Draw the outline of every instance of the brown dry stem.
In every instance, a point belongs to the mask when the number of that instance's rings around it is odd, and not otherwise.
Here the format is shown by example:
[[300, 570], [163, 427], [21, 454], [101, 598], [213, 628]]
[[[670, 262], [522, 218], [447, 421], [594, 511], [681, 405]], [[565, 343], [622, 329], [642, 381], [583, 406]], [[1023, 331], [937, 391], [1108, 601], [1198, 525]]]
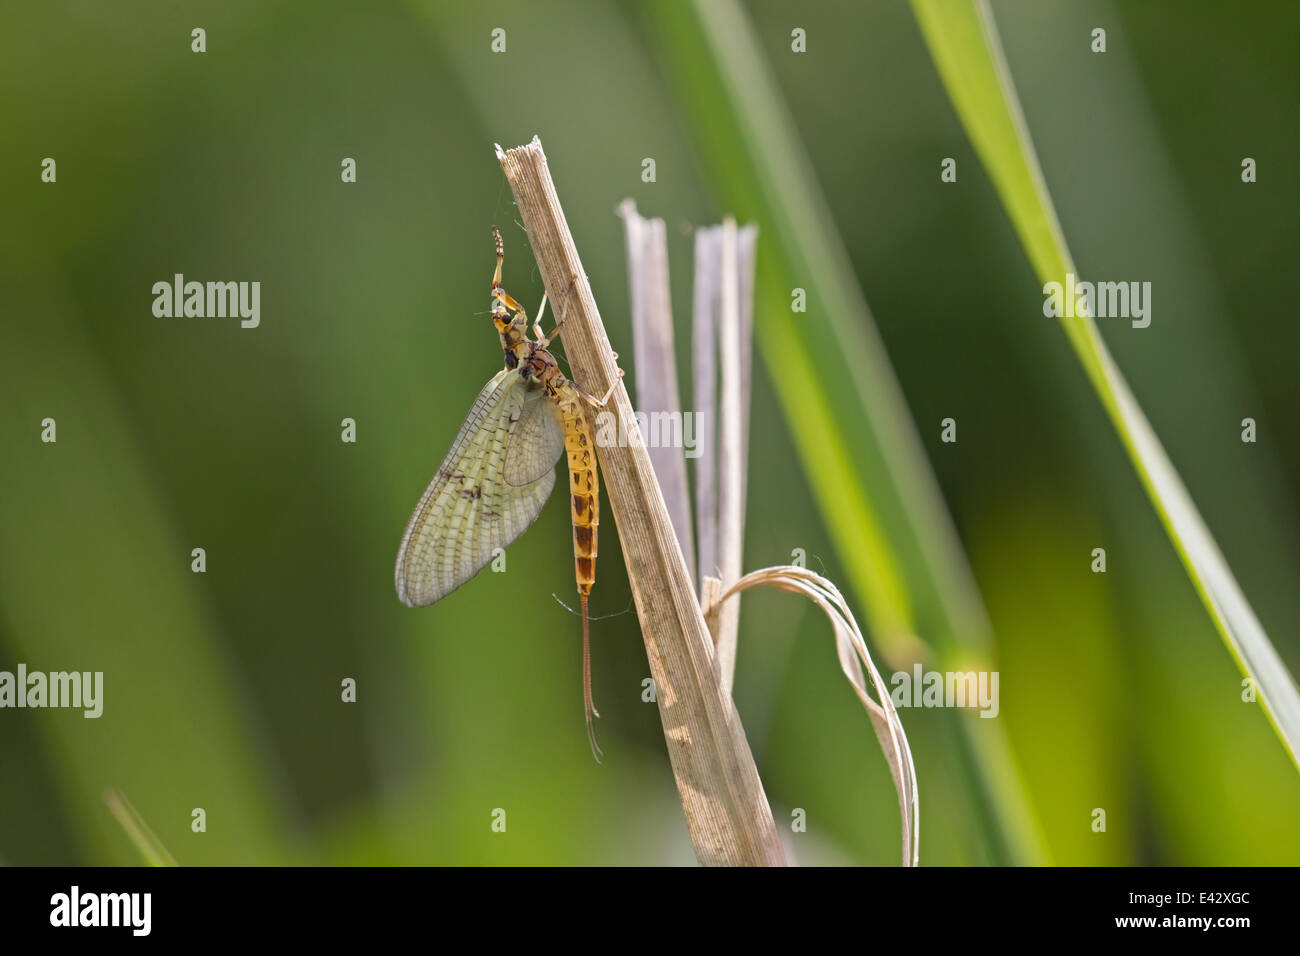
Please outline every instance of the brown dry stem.
[[[598, 457], [622, 547], [651, 670], [670, 759], [697, 858], [706, 865], [783, 865], [787, 860], [734, 704], [715, 673], [712, 643], [646, 448], [631, 443], [598, 448]], [[552, 302], [568, 301], [562, 338], [575, 381], [598, 396], [618, 380], [615, 359], [556, 192], [539, 139], [527, 145], [497, 153], [525, 225], [539, 270]], [[606, 408], [630, 429], [636, 428], [626, 388], [616, 385]]]

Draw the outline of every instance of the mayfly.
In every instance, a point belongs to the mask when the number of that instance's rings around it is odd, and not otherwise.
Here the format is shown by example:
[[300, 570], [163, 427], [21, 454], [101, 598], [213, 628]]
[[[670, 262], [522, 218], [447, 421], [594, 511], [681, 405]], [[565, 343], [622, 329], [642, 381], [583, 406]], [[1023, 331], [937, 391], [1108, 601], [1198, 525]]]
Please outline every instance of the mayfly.
[[551, 335], [543, 335], [541, 320], [546, 301], [544, 296], [530, 340], [526, 312], [502, 287], [503, 241], [495, 226], [496, 268], [493, 277], [491, 315], [503, 349], [505, 367], [484, 386], [407, 524], [396, 559], [395, 580], [398, 598], [411, 608], [433, 604], [469, 580], [532, 524], [554, 487], [556, 462], [567, 452], [577, 589], [580, 597], [583, 634], [583, 685], [587, 730], [594, 757], [601, 757], [592, 719], [598, 716], [591, 690], [588, 598], [594, 579], [599, 513], [597, 464], [593, 434], [581, 402], [603, 408], [615, 385], [599, 400], [562, 375], [548, 347], [564, 323], [563, 311]]

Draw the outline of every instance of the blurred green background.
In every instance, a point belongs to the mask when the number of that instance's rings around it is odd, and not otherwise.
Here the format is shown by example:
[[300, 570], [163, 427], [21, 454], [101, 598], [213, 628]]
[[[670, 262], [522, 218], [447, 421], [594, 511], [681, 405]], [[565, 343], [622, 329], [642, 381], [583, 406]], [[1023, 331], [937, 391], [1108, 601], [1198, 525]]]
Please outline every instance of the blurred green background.
[[[640, 699], [648, 669], [634, 613], [592, 622], [603, 766], [592, 763], [582, 728], [578, 621], [551, 597], [574, 603], [567, 513], [556, 501], [509, 553], [506, 574], [486, 573], [434, 608], [409, 611], [393, 595], [392, 564], [406, 518], [500, 355], [487, 315], [492, 222], [506, 227], [506, 288], [531, 307], [542, 290], [492, 147], [540, 137], [612, 340], [634, 381], [619, 200], [667, 219], [683, 384], [689, 389], [690, 226], [790, 201], [780, 190], [747, 198], [692, 108], [692, 25], [679, 3], [51, 3], [11, 7], [0, 43], [0, 289], [0, 670], [104, 670], [105, 712], [0, 710], [0, 863], [138, 863], [139, 855], [103, 805], [103, 790], [120, 787], [180, 863], [692, 863], [656, 709]], [[1257, 705], [1240, 702], [1240, 679], [1056, 322], [1041, 317], [1042, 291], [959, 125], [907, 4], [756, 1], [741, 6], [808, 160], [883, 340], [993, 625], [1004, 731], [1014, 753], [1040, 860], [1066, 864], [1300, 863], [1300, 777]], [[1293, 48], [1300, 8], [1278, 4], [1052, 2], [995, 2], [1000, 33], [1065, 234], [1086, 277], [1153, 282], [1151, 328], [1100, 319], [1102, 331], [1262, 622], [1293, 674], [1300, 666], [1297, 511], [1300, 477], [1294, 251], [1300, 247], [1300, 61]], [[779, 826], [802, 863], [897, 863], [899, 826], [893, 786], [865, 716], [839, 671], [825, 618], [791, 595], [760, 593], [744, 599], [736, 699]], [[798, 459], [770, 368], [756, 359], [745, 568], [784, 563], [801, 547], [866, 617]], [[922, 863], [978, 864], [1008, 860], [973, 794], [976, 775], [950, 711], [903, 710], [919, 770]], [[154, 318], [151, 286], [180, 272], [195, 280], [260, 280], [261, 328], [226, 320]], [[632, 604], [611, 517], [605, 520], [592, 615], [618, 615]], [[758, 336], [790, 302], [787, 293], [759, 296]], [[958, 444], [938, 441], [943, 417], [958, 419]], [[1108, 574], [1089, 572], [1092, 548], [1107, 548]], [[1239, 441], [1241, 418], [1259, 422], [1258, 444]], [[1239, 181], [1243, 156], [1258, 160], [1259, 182]], [[958, 183], [939, 182], [942, 158], [957, 159]], [[340, 703], [342, 678], [358, 680], [358, 703]], [[1088, 51], [1094, 26], [1107, 28], [1108, 52]], [[58, 444], [40, 443], [43, 418], [57, 419]], [[207, 549], [207, 574], [190, 573], [193, 547]], [[357, 444], [339, 441], [342, 418], [357, 420]], [[357, 159], [358, 182], [340, 182], [342, 158]], [[207, 29], [207, 53], [190, 52], [192, 28]], [[57, 184], [39, 181], [45, 156], [57, 159]], [[793, 809], [807, 811], [807, 833], [788, 833]], [[792, 28], [807, 30], [807, 53], [790, 51]], [[207, 810], [207, 833], [190, 832], [194, 807]], [[489, 51], [494, 27], [506, 29], [507, 52]], [[641, 182], [642, 158], [656, 159], [657, 182]], [[493, 809], [506, 809], [507, 832], [491, 832]], [[1107, 810], [1107, 832], [1090, 829], [1096, 807]]]

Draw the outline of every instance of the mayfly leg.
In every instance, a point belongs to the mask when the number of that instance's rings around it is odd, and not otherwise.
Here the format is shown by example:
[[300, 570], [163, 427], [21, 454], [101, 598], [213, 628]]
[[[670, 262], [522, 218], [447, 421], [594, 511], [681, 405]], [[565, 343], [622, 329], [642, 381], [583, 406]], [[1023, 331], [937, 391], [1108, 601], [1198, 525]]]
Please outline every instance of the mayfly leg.
[[565, 300], [561, 308], [561, 312], [554, 328], [549, 336], [543, 334], [542, 321], [547, 297], [544, 292], [537, 318], [534, 322], [533, 329], [534, 336], [542, 348], [548, 348], [550, 343], [559, 333], [566, 319], [568, 299], [576, 287], [578, 275], [572, 273], [569, 288], [565, 295]]
[[539, 307], [536, 319], [534, 320], [532, 332], [540, 347], [545, 348], [549, 346], [550, 342], [558, 332], [563, 322], [562, 317], [557, 323], [550, 338], [544, 336], [542, 326], [542, 320], [544, 316], [547, 299], [547, 295], [544, 291]]
[[[570, 382], [580, 396], [598, 410], [605, 409], [614, 390], [624, 375], [624, 370], [620, 367], [617, 371], [617, 377], [601, 398], [597, 398], [575, 382]], [[614, 358], [617, 359], [617, 353], [612, 353]]]

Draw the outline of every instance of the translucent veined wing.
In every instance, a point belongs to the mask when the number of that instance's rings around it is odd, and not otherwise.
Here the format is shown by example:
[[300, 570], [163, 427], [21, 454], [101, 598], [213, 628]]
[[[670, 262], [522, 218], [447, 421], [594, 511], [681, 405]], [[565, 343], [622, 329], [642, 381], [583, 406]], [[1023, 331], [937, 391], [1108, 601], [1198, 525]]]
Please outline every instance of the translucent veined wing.
[[513, 431], [506, 451], [504, 477], [508, 485], [518, 487], [529, 484], [544, 474], [553, 474], [556, 463], [565, 449], [565, 439], [562, 416], [558, 407], [548, 399], [542, 388], [529, 388], [521, 415]]
[[524, 380], [517, 372], [502, 369], [480, 392], [453, 444], [413, 512], [400, 545], [394, 576], [399, 599], [412, 608], [434, 603], [464, 583], [491, 561], [494, 549], [507, 546], [532, 524], [554, 487], [556, 462], [563, 450], [563, 428], [558, 412], [539, 387]]

